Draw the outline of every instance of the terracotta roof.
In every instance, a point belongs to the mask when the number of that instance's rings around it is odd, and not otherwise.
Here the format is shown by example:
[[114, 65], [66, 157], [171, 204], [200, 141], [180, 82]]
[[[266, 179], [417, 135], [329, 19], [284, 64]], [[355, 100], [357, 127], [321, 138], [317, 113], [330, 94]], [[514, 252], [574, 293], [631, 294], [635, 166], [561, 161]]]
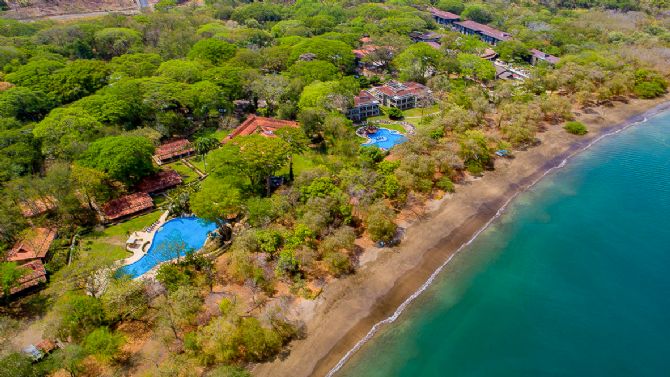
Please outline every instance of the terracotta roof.
[[[18, 280], [18, 284], [10, 290], [10, 295], [38, 285], [41, 283], [46, 283], [46, 272], [45, 268], [43, 264], [40, 260], [36, 260], [19, 266], [26, 268], [30, 271], [27, 273]], [[1, 291], [0, 295], [2, 295]]]
[[153, 200], [147, 193], [141, 192], [124, 196], [110, 201], [102, 206], [102, 210], [108, 220], [112, 221], [124, 217], [144, 211], [153, 207]]
[[454, 20], [459, 20], [460, 16], [456, 14], [446, 11], [441, 10], [430, 6], [429, 10], [432, 15], [443, 19]]
[[469, 20], [459, 22], [455, 22], [456, 25], [459, 25], [465, 28], [480, 32], [481, 34], [489, 36], [502, 41], [507, 41], [511, 39], [511, 35], [510, 34], [480, 23]]
[[437, 42], [430, 41], [428, 42], [424, 42], [435, 49], [440, 50], [441, 48], [441, 44]]
[[364, 36], [359, 39], [360, 42], [366, 44], [364, 43], [369, 43], [373, 40], [368, 36]]
[[548, 54], [545, 53], [536, 49], [531, 49], [531, 53], [535, 58], [546, 61], [552, 64], [556, 64], [558, 63], [560, 59], [558, 57]]
[[55, 198], [51, 196], [46, 196], [48, 197], [39, 198], [32, 200], [19, 203], [19, 208], [23, 216], [28, 218], [37, 216], [45, 213], [56, 208], [56, 202]]
[[57, 346], [54, 342], [48, 339], [44, 339], [36, 345], [37, 348], [44, 353], [47, 354], [54, 350]]
[[356, 49], [352, 50], [352, 52], [357, 58], [361, 59], [370, 54], [378, 49], [379, 49], [379, 47], [374, 45], [366, 45]]
[[354, 106], [358, 106], [376, 103], [377, 99], [371, 94], [369, 92], [365, 90], [361, 90], [359, 94], [360, 95], [355, 96], [354, 99]]
[[22, 261], [34, 259], [44, 259], [57, 234], [56, 229], [50, 228], [34, 228], [27, 231], [22, 238], [22, 239], [17, 242], [7, 254], [7, 261]]
[[155, 152], [154, 157], [157, 161], [163, 161], [171, 159], [177, 157], [183, 156], [194, 152], [190, 142], [186, 139], [178, 139], [173, 141], [166, 143], [158, 147]]
[[253, 114], [247, 117], [247, 119], [224, 139], [224, 143], [228, 140], [238, 136], [246, 136], [257, 133], [269, 137], [274, 137], [274, 132], [280, 128], [289, 127], [296, 128], [300, 126], [297, 122], [285, 120], [281, 120], [272, 118], [260, 117]]
[[162, 191], [176, 186], [182, 183], [182, 177], [175, 171], [171, 169], [159, 171], [157, 174], [144, 178], [137, 186], [138, 191], [144, 192], [149, 194]]
[[400, 97], [408, 95], [423, 95], [429, 92], [429, 89], [425, 86], [421, 84], [414, 82], [410, 82], [400, 83], [393, 81], [391, 81], [380, 87], [372, 88], [373, 91], [378, 91], [388, 96], [393, 97], [397, 96]]

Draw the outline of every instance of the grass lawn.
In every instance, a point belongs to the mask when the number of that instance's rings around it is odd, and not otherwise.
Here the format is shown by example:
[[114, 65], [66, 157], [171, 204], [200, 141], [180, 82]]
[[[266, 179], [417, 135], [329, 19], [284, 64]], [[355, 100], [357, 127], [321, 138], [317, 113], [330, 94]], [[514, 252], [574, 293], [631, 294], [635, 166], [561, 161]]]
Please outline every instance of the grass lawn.
[[[302, 171], [312, 168], [320, 164], [315, 160], [316, 154], [308, 151], [300, 155], [293, 156], [293, 170], [295, 176], [299, 175]], [[289, 167], [287, 163], [276, 175], [289, 175]]]
[[[192, 164], [200, 170], [205, 173], [206, 173], [205, 169], [204, 162], [200, 156], [195, 156], [197, 157], [194, 157], [189, 160], [191, 164]], [[210, 162], [208, 158], [207, 163], [208, 161], [208, 167], [210, 166]]]
[[216, 138], [217, 140], [221, 141], [233, 130], [216, 130], [210, 135]]
[[416, 118], [420, 119], [423, 112], [423, 116], [426, 116], [440, 111], [438, 105], [432, 105], [432, 106], [424, 108], [416, 108], [410, 109], [403, 111], [405, 118]]
[[402, 125], [398, 124], [381, 124], [380, 127], [398, 131], [404, 134], [406, 131], [404, 127]]
[[85, 251], [89, 253], [113, 256], [115, 260], [125, 258], [130, 255], [125, 248], [125, 243], [128, 237], [132, 232], [142, 230], [158, 220], [163, 212], [161, 209], [156, 211], [140, 216], [122, 223], [105, 228], [102, 232], [95, 232], [88, 234], [81, 239], [80, 244]]
[[[183, 177], [184, 183], [189, 183], [194, 181], [198, 179], [198, 175], [191, 169], [183, 164], [180, 160], [172, 163], [165, 165], [166, 166], [173, 169], [179, 173]], [[195, 165], [195, 159], [190, 161]]]

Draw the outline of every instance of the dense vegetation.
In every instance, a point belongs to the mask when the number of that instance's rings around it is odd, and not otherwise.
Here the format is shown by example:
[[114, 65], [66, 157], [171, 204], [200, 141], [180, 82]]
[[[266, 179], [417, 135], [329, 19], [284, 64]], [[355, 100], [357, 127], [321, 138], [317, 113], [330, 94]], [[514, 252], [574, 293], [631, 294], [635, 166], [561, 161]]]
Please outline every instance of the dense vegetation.
[[[445, 29], [441, 50], [409, 40], [408, 32], [439, 29], [425, 9], [430, 2], [397, 0], [382, 3], [300, 0], [292, 4], [213, 0], [200, 7], [162, 0], [153, 12], [62, 23], [50, 21], [20, 22], [0, 18], [0, 250], [7, 250], [30, 225], [58, 226], [60, 235], [46, 266], [51, 278], [47, 289], [22, 304], [21, 309], [45, 317], [47, 337], [62, 340], [66, 346], [40, 363], [32, 364], [19, 354], [6, 352], [0, 360], [0, 376], [39, 376], [61, 368], [72, 374], [109, 375], [139, 367], [124, 345], [145, 332], [158, 334], [169, 353], [139, 369], [148, 375], [185, 376], [195, 375], [234, 376], [247, 374], [240, 367], [274, 357], [283, 345], [302, 332], [284, 313], [290, 296], [315, 297], [328, 280], [354, 272], [360, 247], [356, 240], [391, 241], [397, 234], [397, 213], [441, 192], [451, 192], [467, 175], [478, 175], [495, 167], [495, 150], [534, 145], [537, 132], [573, 118], [573, 110], [635, 98], [654, 98], [665, 94], [670, 73], [670, 21], [665, 0], [440, 1], [433, 5], [510, 32], [515, 40], [494, 47], [501, 58], [531, 72], [525, 81], [496, 81], [494, 64], [479, 57], [490, 45]], [[142, 178], [157, 171], [151, 159], [155, 146], [174, 137], [189, 137], [199, 156], [191, 160], [210, 175], [171, 192], [158, 205], [174, 214], [191, 213], [217, 222], [233, 234], [232, 241], [205, 255], [192, 255], [158, 269], [155, 284], [115, 277], [99, 271], [121, 257], [71, 237], [92, 237], [100, 233], [95, 206], [131, 191]], [[390, 153], [364, 146], [344, 114], [360, 89], [393, 77], [425, 83], [435, 92], [438, 111], [416, 117], [416, 133]], [[286, 128], [272, 138], [251, 135], [221, 146], [218, 141], [246, 115], [238, 100], [247, 100], [246, 112], [299, 121], [300, 129]], [[363, 60], [380, 63], [377, 77], [357, 76], [354, 50], [364, 35], [381, 47]], [[52, 213], [28, 221], [19, 212], [19, 202], [50, 197], [58, 205]], [[559, 65], [530, 67], [527, 62], [532, 47], [561, 57]], [[15, 264], [1, 263], [0, 281], [6, 293], [23, 273]], [[20, 325], [3, 316], [0, 330], [7, 335]], [[387, 110], [394, 119], [405, 115], [397, 110]], [[285, 177], [282, 185], [273, 184], [275, 175]], [[214, 286], [233, 287], [223, 295]], [[581, 127], [567, 126], [569, 132], [582, 133]]]

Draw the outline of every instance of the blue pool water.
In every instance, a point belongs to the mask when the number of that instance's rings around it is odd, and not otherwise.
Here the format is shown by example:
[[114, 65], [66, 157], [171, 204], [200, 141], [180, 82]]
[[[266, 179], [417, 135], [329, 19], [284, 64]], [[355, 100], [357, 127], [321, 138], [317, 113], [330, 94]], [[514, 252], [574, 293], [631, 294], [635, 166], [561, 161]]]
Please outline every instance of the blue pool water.
[[209, 234], [217, 228], [215, 223], [203, 220], [196, 217], [183, 217], [170, 220], [159, 228], [147, 253], [139, 260], [120, 269], [121, 273], [129, 275], [134, 278], [142, 275], [158, 264], [167, 260], [174, 259], [178, 252], [180, 256], [184, 256], [187, 251], [191, 250], [195, 251], [202, 248]]
[[366, 146], [375, 146], [384, 150], [388, 150], [395, 146], [395, 145], [403, 143], [407, 141], [407, 139], [404, 135], [397, 131], [384, 128], [379, 128], [376, 132], [368, 135], [369, 141], [361, 145]]

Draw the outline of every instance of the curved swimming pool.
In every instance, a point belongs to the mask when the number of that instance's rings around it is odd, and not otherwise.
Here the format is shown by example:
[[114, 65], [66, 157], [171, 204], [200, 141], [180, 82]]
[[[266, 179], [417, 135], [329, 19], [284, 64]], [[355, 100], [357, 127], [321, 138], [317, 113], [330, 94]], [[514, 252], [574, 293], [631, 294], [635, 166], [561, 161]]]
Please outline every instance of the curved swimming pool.
[[216, 224], [196, 217], [183, 217], [173, 219], [168, 221], [159, 228], [155, 234], [152, 244], [146, 254], [139, 260], [131, 264], [124, 266], [119, 269], [120, 273], [129, 275], [133, 278], [139, 277], [150, 270], [158, 264], [177, 257], [177, 255], [184, 256], [190, 250], [196, 251], [203, 247], [209, 234], [217, 228]]
[[367, 135], [369, 140], [361, 145], [366, 146], [375, 146], [384, 150], [388, 150], [395, 146], [395, 145], [403, 143], [407, 141], [407, 138], [401, 133], [397, 131], [384, 128], [377, 128], [379, 129], [375, 132]]

